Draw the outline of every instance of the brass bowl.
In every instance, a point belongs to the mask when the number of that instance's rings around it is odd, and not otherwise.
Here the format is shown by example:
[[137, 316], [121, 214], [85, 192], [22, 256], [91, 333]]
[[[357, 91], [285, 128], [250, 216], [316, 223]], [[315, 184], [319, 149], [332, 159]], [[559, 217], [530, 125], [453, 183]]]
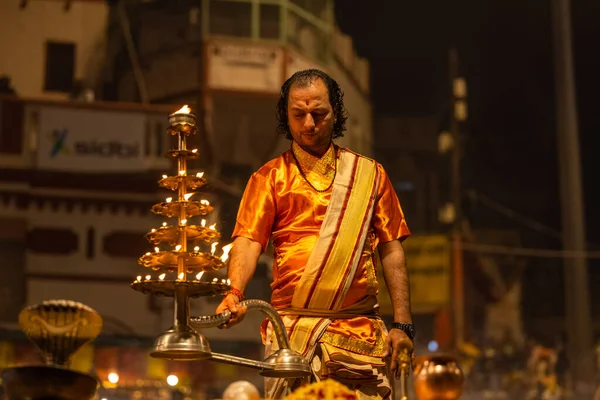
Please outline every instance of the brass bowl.
[[157, 296], [173, 297], [178, 285], [188, 298], [222, 295], [231, 290], [231, 286], [226, 284], [214, 282], [184, 281], [170, 280], [150, 280], [146, 281], [139, 281], [133, 282], [130, 286], [135, 290], [147, 295], [150, 293]]
[[[145, 238], [150, 242], [155, 245], [163, 243], [167, 243], [172, 246], [178, 245], [179, 236], [182, 230], [185, 229], [177, 226], [161, 226], [161, 228], [155, 229], [145, 235]], [[220, 240], [220, 233], [214, 229], [210, 229], [210, 227], [205, 227], [194, 225], [187, 225], [185, 228], [187, 241], [202, 241], [208, 243]]]
[[448, 355], [430, 355], [415, 358], [416, 366], [414, 374], [415, 378], [415, 388], [417, 396], [420, 400], [452, 400], [459, 399], [461, 394], [464, 381], [464, 376], [459, 366], [456, 358]]
[[97, 389], [98, 381], [90, 375], [60, 367], [42, 366], [25, 366], [5, 369], [2, 372], [2, 382], [5, 394], [5, 399], [10, 400], [89, 400], [93, 398]]
[[184, 215], [188, 218], [199, 216], [206, 216], [214, 211], [214, 207], [204, 204], [199, 201], [189, 200], [173, 200], [170, 202], [163, 202], [153, 205], [151, 209], [153, 213], [169, 218], [176, 216]]
[[188, 273], [197, 273], [203, 271], [217, 271], [225, 266], [224, 262], [219, 257], [198, 251], [189, 252], [177, 251], [161, 251], [157, 252], [148, 252], [138, 259], [138, 264], [142, 266], [156, 271], [165, 269], [169, 271], [176, 271], [178, 268], [178, 259], [183, 257], [185, 261], [185, 268]]

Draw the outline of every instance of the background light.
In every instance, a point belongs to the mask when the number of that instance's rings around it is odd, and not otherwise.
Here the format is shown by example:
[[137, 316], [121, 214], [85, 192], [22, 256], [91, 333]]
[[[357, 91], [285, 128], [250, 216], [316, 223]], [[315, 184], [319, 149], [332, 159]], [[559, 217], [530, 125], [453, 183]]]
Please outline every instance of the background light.
[[170, 375], [167, 377], [167, 381], [168, 385], [173, 386], [177, 385], [179, 380], [178, 381], [178, 377], [175, 375]]
[[119, 376], [118, 374], [113, 372], [114, 373], [109, 373], [108, 378], [109, 382], [115, 384], [119, 381]]
[[428, 350], [432, 352], [433, 352], [437, 351], [439, 346], [438, 345], [437, 341], [433, 340], [428, 343]]

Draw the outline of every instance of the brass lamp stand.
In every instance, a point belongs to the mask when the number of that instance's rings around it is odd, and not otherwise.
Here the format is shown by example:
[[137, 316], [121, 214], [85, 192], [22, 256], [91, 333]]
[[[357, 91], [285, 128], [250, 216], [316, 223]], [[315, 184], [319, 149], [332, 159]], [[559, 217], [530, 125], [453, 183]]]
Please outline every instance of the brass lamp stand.
[[[146, 239], [155, 246], [154, 252], [148, 252], [138, 259], [139, 264], [157, 273], [137, 277], [130, 287], [142, 293], [174, 297], [173, 326], [158, 337], [151, 357], [179, 360], [201, 360], [205, 359], [259, 369], [261, 375], [275, 377], [301, 377], [310, 375], [310, 367], [300, 354], [290, 349], [283, 322], [275, 310], [266, 302], [258, 300], [247, 300], [241, 303], [249, 309], [264, 312], [272, 323], [281, 349], [263, 362], [212, 352], [208, 340], [199, 331], [203, 329], [215, 327], [229, 320], [231, 316], [228, 311], [219, 315], [200, 317], [190, 317], [190, 299], [205, 296], [222, 295], [231, 289], [228, 281], [215, 278], [210, 282], [202, 278], [206, 272], [219, 270], [225, 267], [231, 245], [223, 247], [221, 256], [215, 255], [220, 237], [216, 224], [208, 226], [203, 218], [214, 211], [208, 200], [193, 200], [194, 193], [208, 182], [202, 173], [188, 174], [187, 160], [198, 158], [198, 150], [187, 148], [187, 138], [197, 133], [196, 116], [185, 106], [169, 116], [167, 133], [177, 138], [177, 147], [167, 152], [166, 157], [175, 160], [178, 172], [173, 176], [163, 175], [158, 183], [160, 187], [173, 191], [175, 195], [153, 206], [152, 211], [167, 218], [176, 218], [176, 223], [172, 225], [165, 223], [147, 234]], [[189, 242], [196, 242], [194, 248]]]

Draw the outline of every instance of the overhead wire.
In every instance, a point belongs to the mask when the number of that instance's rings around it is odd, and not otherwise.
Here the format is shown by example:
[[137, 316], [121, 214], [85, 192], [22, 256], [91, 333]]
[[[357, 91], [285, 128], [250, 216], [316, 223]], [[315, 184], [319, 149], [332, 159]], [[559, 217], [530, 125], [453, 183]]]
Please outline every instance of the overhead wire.
[[492, 245], [463, 242], [462, 246], [464, 250], [484, 254], [507, 255], [533, 257], [556, 258], [577, 258], [600, 259], [600, 251], [572, 250], [557, 250], [534, 248], [514, 247], [510, 246]]
[[503, 205], [487, 196], [475, 190], [472, 189], [466, 192], [470, 198], [520, 223], [535, 231], [560, 239], [562, 239], [562, 233], [557, 229], [548, 226], [539, 222]]
[[[507, 255], [530, 257], [557, 258], [575, 258], [600, 259], [600, 251], [578, 250], [558, 250], [538, 248], [530, 248], [510, 246], [482, 244], [463, 242], [463, 249], [473, 252], [484, 254]], [[563, 234], [558, 230], [548, 226], [507, 207], [479, 192], [474, 190], [469, 190], [467, 193], [470, 198], [520, 223], [537, 232], [562, 240]], [[587, 246], [600, 248], [599, 245], [587, 242]]]

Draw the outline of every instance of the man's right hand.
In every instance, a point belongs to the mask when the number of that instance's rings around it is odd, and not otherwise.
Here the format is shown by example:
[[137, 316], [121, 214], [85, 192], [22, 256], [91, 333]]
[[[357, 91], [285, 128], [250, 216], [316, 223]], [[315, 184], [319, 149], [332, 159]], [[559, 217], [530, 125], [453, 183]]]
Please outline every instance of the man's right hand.
[[242, 321], [245, 316], [248, 307], [243, 306], [239, 306], [240, 299], [236, 295], [232, 293], [228, 293], [219, 305], [216, 310], [216, 314], [220, 314], [228, 310], [231, 312], [231, 318], [225, 323], [219, 326], [220, 329], [229, 328], [237, 324]]

